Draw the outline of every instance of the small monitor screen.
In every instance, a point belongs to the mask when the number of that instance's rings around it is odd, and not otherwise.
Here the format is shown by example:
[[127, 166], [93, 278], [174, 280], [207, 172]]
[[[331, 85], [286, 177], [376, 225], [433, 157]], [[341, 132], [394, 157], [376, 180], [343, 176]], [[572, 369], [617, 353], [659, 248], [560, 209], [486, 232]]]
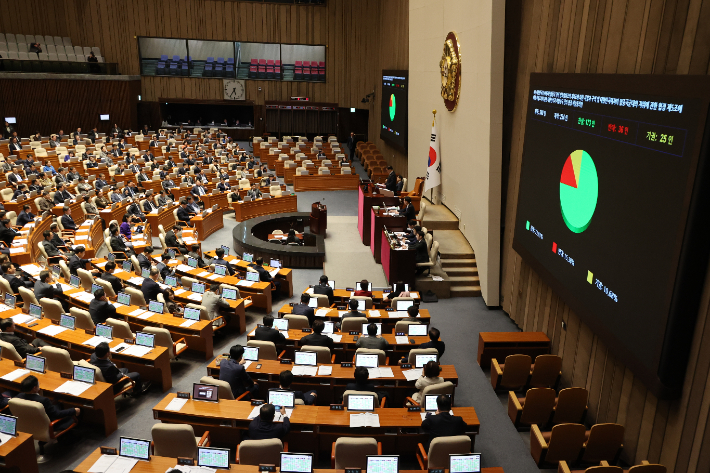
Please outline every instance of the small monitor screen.
[[281, 331], [287, 331], [288, 329], [289, 321], [286, 319], [280, 318], [278, 318], [273, 320], [273, 327]]
[[399, 456], [393, 455], [382, 455], [372, 456], [368, 455], [367, 460], [366, 473], [398, 473], [399, 469]]
[[481, 454], [470, 453], [472, 454], [450, 454], [450, 460], [449, 469], [450, 473], [481, 473]]
[[45, 358], [38, 356], [28, 354], [26, 357], [26, 368], [32, 371], [43, 373], [45, 372]]
[[148, 461], [150, 458], [150, 440], [145, 440], [122, 437], [120, 439], [119, 455], [121, 456]]
[[155, 335], [143, 332], [136, 332], [135, 344], [141, 346], [149, 347], [154, 348], [154, 341]]
[[154, 301], [149, 301], [148, 308], [149, 311], [154, 313], [161, 314], [164, 312], [164, 304], [160, 302]]
[[333, 280], [329, 280], [328, 283], [329, 287], [334, 290], [335, 288], [335, 281]]
[[308, 306], [312, 308], [317, 308], [318, 306], [318, 298], [316, 297], [312, 297], [309, 299]]
[[399, 311], [406, 311], [409, 307], [414, 305], [414, 301], [406, 300], [398, 300], [396, 304], [396, 310]]
[[185, 308], [184, 313], [184, 317], [185, 319], [194, 320], [200, 320], [200, 309], [194, 308]]
[[368, 282], [364, 288], [361, 282], [358, 282], [354, 284], [357, 291], [367, 291], [371, 292], [372, 290], [372, 283], [370, 283]]
[[5, 299], [4, 301], [5, 305], [11, 308], [15, 308], [16, 299], [14, 295], [7, 293], [5, 295]]
[[103, 121], [108, 121], [110, 118], [109, 114], [100, 114], [100, 120]]
[[411, 336], [426, 336], [428, 332], [428, 325], [426, 324], [409, 324], [408, 327], [408, 335]]
[[[367, 329], [368, 325], [370, 325], [369, 321], [368, 323], [363, 323], [362, 326], [362, 334], [368, 334]], [[377, 335], [381, 335], [382, 333], [382, 324], [380, 323], [373, 324], [377, 326]]]
[[172, 287], [176, 287], [177, 285], [177, 280], [175, 276], [166, 276], [164, 280], [164, 283], [169, 286]]
[[40, 319], [42, 315], [42, 310], [41, 306], [34, 304], [30, 303], [29, 310], [29, 315], [35, 318]]
[[375, 407], [375, 399], [374, 395], [360, 394], [349, 394], [347, 400], [347, 409], [351, 411], [365, 411], [370, 412], [374, 411]]
[[75, 317], [70, 315], [65, 314], [61, 314], [60, 319], [60, 326], [61, 326], [70, 330], [74, 330], [75, 326]]
[[214, 273], [221, 276], [225, 276], [227, 273], [227, 267], [223, 265], [215, 265]]
[[282, 265], [281, 261], [278, 259], [270, 259], [270, 267], [274, 268], [278, 268], [281, 269]]
[[357, 303], [357, 309], [360, 310], [365, 310], [366, 306], [366, 301], [364, 300], [356, 299]]
[[211, 385], [195, 383], [193, 386], [193, 399], [197, 400], [217, 402], [218, 400], [218, 387], [214, 385]]
[[175, 251], [172, 249], [168, 249], [168, 254], [169, 254], [171, 259], [174, 259], [175, 257]]
[[255, 282], [259, 282], [259, 273], [255, 272], [251, 272], [249, 270], [246, 274], [246, 280], [249, 281]]
[[16, 124], [16, 117], [5, 117], [5, 121], [6, 121], [10, 124]]
[[108, 253], [107, 258], [107, 260], [111, 262], [115, 261], [116, 257], [115, 254], [111, 253]]
[[246, 346], [244, 349], [243, 357], [245, 360], [252, 361], [258, 361], [259, 357], [259, 347]]
[[198, 457], [197, 466], [202, 467], [221, 469], [229, 469], [229, 461], [230, 449], [203, 447], [198, 447]]
[[141, 276], [144, 278], [149, 278], [150, 276], [150, 270], [145, 268], [144, 267], [141, 271]]
[[4, 414], [0, 414], [0, 433], [8, 435], [17, 436], [17, 417], [12, 416]]
[[293, 408], [295, 403], [295, 394], [293, 391], [275, 390], [270, 390], [269, 393], [268, 403], [275, 406], [279, 406], [289, 408]]
[[243, 260], [247, 262], [252, 262], [253, 260], [253, 254], [245, 252], [244, 254], [243, 252]]
[[117, 296], [117, 302], [124, 305], [130, 305], [131, 301], [131, 297], [129, 294], [125, 293], [119, 293]]
[[280, 471], [283, 473], [311, 473], [313, 470], [313, 454], [301, 453], [290, 453], [282, 452], [281, 455]]
[[59, 277], [61, 273], [61, 267], [57, 265], [53, 265], [55, 266], [52, 266], [52, 270], [55, 277]]
[[356, 367], [377, 368], [379, 365], [379, 354], [366, 354], [360, 353], [356, 354], [355, 365]]
[[301, 351], [295, 351], [294, 365], [302, 365], [317, 366], [317, 352]]
[[430, 361], [437, 361], [437, 355], [435, 354], [419, 354], [415, 355], [415, 368], [422, 368]]
[[205, 284], [195, 282], [197, 283], [193, 283], [192, 288], [192, 292], [194, 292], [200, 294], [204, 294], [205, 290]]
[[400, 284], [395, 284], [393, 288], [395, 290], [405, 291], [409, 292], [409, 284], [407, 283], [404, 283]]
[[235, 289], [231, 288], [222, 288], [222, 297], [225, 299], [233, 300], [237, 300], [237, 294]]
[[230, 248], [226, 246], [222, 245], [221, 247], [224, 251], [224, 256], [229, 256], [229, 254]]
[[187, 265], [193, 268], [197, 268], [198, 266], [198, 261], [196, 258], [192, 257], [188, 257], [187, 261]]
[[122, 263], [122, 269], [127, 272], [131, 272], [133, 268], [131, 261], [127, 260]]
[[112, 339], [112, 333], [113, 327], [105, 324], [97, 324], [96, 327], [96, 336], [99, 336], [103, 338]]
[[100, 289], [103, 289], [103, 287], [97, 284], [92, 284], [91, 290], [91, 294], [95, 294], [96, 291]]
[[322, 333], [326, 334], [330, 334], [334, 333], [334, 322], [325, 321], [324, 324], [324, 328]]
[[[425, 411], [430, 412], [434, 412], [438, 410], [437, 399], [439, 395], [437, 394], [433, 394], [435, 395], [425, 395], [424, 397], [424, 401]], [[450, 395], [446, 396], [450, 397]]]
[[95, 376], [96, 372], [93, 368], [76, 365], [73, 368], [73, 380], [93, 384], [95, 383]]

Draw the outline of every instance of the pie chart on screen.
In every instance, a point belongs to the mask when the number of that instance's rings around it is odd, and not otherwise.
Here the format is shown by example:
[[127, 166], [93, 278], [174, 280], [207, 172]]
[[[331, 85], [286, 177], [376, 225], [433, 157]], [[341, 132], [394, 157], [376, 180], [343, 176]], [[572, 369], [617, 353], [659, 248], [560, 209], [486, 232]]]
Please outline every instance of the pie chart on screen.
[[391, 94], [389, 102], [389, 110], [390, 120], [393, 121], [395, 116], [396, 110], [396, 102], [395, 95]]
[[585, 150], [576, 150], [567, 157], [563, 166], [560, 181], [560, 201], [562, 217], [568, 228], [575, 233], [581, 233], [589, 227], [596, 208], [598, 197], [598, 177], [595, 164], [590, 155]]

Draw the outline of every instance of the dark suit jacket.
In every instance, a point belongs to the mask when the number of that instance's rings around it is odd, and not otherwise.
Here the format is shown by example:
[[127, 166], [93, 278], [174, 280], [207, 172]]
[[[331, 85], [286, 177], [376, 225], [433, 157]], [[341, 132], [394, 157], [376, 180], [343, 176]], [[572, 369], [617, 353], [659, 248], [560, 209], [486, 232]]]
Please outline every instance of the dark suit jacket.
[[331, 338], [326, 335], [312, 333], [301, 338], [299, 345], [302, 346], [306, 345], [328, 347], [332, 351], [334, 348], [334, 342]]
[[17, 174], [13, 173], [11, 174], [9, 174], [8, 179], [13, 184], [18, 182], [22, 180], [22, 176], [18, 176]]
[[35, 296], [38, 301], [43, 298], [53, 299], [63, 293], [60, 283], [55, 286], [42, 282], [38, 280], [34, 286], [34, 290]]
[[252, 420], [249, 426], [249, 440], [260, 440], [276, 438], [282, 439], [290, 432], [290, 422], [287, 416], [282, 422], [264, 422], [258, 416], [253, 420]]
[[168, 231], [165, 236], [166, 245], [169, 247], [174, 248], [187, 248], [183, 245], [180, 245], [179, 241], [178, 240], [173, 231]]
[[193, 186], [191, 190], [191, 194], [195, 196], [200, 196], [200, 188], [202, 192], [202, 195], [204, 195], [208, 193], [207, 189], [201, 186], [200, 186], [197, 185]]
[[100, 278], [110, 283], [115, 293], [117, 294], [122, 291], [123, 286], [121, 280], [117, 277], [112, 274], [105, 272], [100, 274]]
[[0, 333], [0, 340], [12, 344], [18, 353], [21, 358], [26, 358], [27, 354], [34, 354], [41, 350], [39, 348], [31, 345], [23, 339], [11, 332]]
[[120, 370], [108, 359], [101, 359], [96, 356], [96, 354], [92, 354], [90, 358], [89, 362], [93, 365], [100, 368], [102, 374], [106, 382], [113, 384], [117, 383], [123, 376]]
[[126, 253], [130, 252], [128, 248], [121, 237], [119, 236], [112, 236], [110, 241], [111, 245], [113, 251], [121, 251]]
[[50, 239], [50, 243], [56, 247], [58, 248], [61, 247], [66, 247], [66, 242], [64, 242], [61, 238], [58, 233], [57, 234], [53, 234], [52, 238]]
[[68, 215], [62, 215], [61, 220], [61, 222], [63, 226], [66, 230], [72, 230], [76, 231], [77, 227], [72, 217]]
[[105, 322], [107, 318], [116, 318], [116, 309], [109, 302], [105, 301], [101, 301], [97, 299], [93, 299], [90, 303], [89, 308], [89, 312], [91, 317], [94, 324], [103, 323]]
[[191, 217], [189, 212], [185, 209], [181, 207], [179, 207], [177, 211], [177, 214], [178, 220], [185, 222], [189, 222]]
[[151, 265], [151, 262], [146, 255], [142, 253], [137, 256], [137, 257], [139, 264], [142, 269], [150, 269]]
[[61, 409], [55, 405], [47, 398], [37, 394], [25, 393], [20, 393], [17, 397], [25, 400], [38, 402], [42, 404], [48, 417], [52, 421], [63, 418], [73, 416], [76, 414], [74, 408]]
[[392, 171], [388, 176], [384, 186], [390, 191], [395, 192], [396, 190], [396, 175], [394, 171]]
[[156, 282], [149, 278], [145, 278], [142, 284], [141, 289], [144, 295], [145, 301], [153, 300], [157, 300], [157, 294], [164, 292]]
[[314, 309], [305, 304], [298, 303], [300, 304], [295, 304], [292, 308], [292, 314], [297, 315], [303, 315], [307, 317], [309, 322], [309, 325], [312, 326], [315, 319], [315, 313]]
[[230, 384], [233, 394], [236, 398], [254, 385], [254, 383], [250, 376], [247, 372], [245, 366], [238, 363], [231, 359], [223, 359], [220, 364], [220, 368], [219, 379], [227, 382]]
[[[211, 263], [217, 265], [223, 265], [227, 267], [227, 271], [230, 276], [234, 274], [235, 270], [234, 269], [230, 263], [223, 259], [220, 259], [214, 258]], [[166, 243], [167, 245], [167, 240]]]
[[424, 343], [419, 346], [419, 348], [424, 349], [429, 348], [433, 348], [437, 349], [440, 358], [443, 355], [445, 351], [445, 342], [441, 341], [442, 340], [438, 340], [436, 341], [431, 341]]
[[262, 326], [256, 328], [254, 338], [255, 340], [268, 341], [272, 342], [276, 344], [281, 344], [285, 343], [285, 339], [284, 335], [277, 330], [270, 327]]
[[0, 225], [0, 241], [3, 241], [9, 248], [11, 245], [12, 240], [13, 242], [14, 237], [18, 235], [13, 229]]
[[415, 259], [417, 263], [425, 263], [429, 261], [429, 257], [427, 253], [427, 246], [426, 241], [423, 239], [413, 243], [409, 245], [409, 249], [413, 249], [416, 251], [415, 255]]
[[357, 391], [376, 392], [376, 388], [374, 384], [370, 383], [363, 384], [359, 384], [355, 382], [351, 382], [353, 383], [347, 383], [345, 389], [346, 391], [350, 390]]
[[333, 289], [328, 286], [327, 284], [325, 285], [318, 284], [313, 287], [313, 293], [316, 294], [324, 294], [328, 296], [329, 301], [329, 305], [332, 305], [334, 301]]
[[86, 269], [86, 264], [90, 262], [89, 260], [85, 259], [80, 259], [77, 255], [72, 255], [68, 261], [68, 265], [71, 274], [76, 275], [77, 273], [77, 269]]
[[146, 214], [150, 213], [152, 210], [156, 208], [154, 203], [149, 199], [146, 199], [143, 205], [143, 209]]
[[440, 437], [462, 435], [466, 433], [467, 425], [460, 416], [453, 416], [447, 412], [438, 414], [428, 414], [422, 422], [422, 430], [429, 435], [429, 442], [435, 438]]
[[413, 205], [413, 204], [410, 203], [405, 209], [399, 211], [400, 215], [404, 215], [407, 220], [407, 221], [414, 220], [416, 217], [416, 211]]

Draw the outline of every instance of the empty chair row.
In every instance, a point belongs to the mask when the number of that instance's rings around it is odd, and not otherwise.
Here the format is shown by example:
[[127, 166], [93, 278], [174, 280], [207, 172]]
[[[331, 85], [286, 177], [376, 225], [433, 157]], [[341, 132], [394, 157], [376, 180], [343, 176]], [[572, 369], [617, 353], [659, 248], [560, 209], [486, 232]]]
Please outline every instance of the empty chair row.
[[0, 33], [0, 42], [15, 43], [24, 43], [28, 44], [33, 43], [38, 43], [42, 45], [47, 45], [51, 44], [68, 46], [71, 47], [72, 43], [69, 37], [50, 36], [36, 35], [29, 35], [6, 33], [7, 34]]
[[206, 64], [203, 73], [203, 77], [223, 77], [225, 76], [230, 77], [234, 77], [234, 65], [230, 64], [225, 65], [219, 64]]
[[[21, 60], [31, 60], [77, 62], [85, 62], [88, 60], [88, 56], [79, 56], [63, 54], [45, 53], [7, 52], [5, 57], [8, 59]], [[97, 56], [98, 62], [104, 62], [104, 58]], [[2, 55], [1, 50], [0, 55]]]
[[252, 66], [281, 66], [281, 61], [279, 60], [267, 59], [258, 59], [252, 58], [250, 62], [251, 67]]
[[249, 67], [249, 71], [248, 78], [266, 78], [268, 79], [281, 78], [281, 66], [256, 66], [252, 65]]
[[312, 67], [310, 68], [317, 67], [323, 69], [325, 68], [325, 62], [321, 61], [320, 62], [316, 61], [295, 61], [294, 65], [296, 68], [301, 67]]
[[294, 70], [294, 79], [297, 80], [302, 79], [306, 80], [310, 79], [314, 79], [325, 80], [325, 70], [321, 69], [304, 67], [296, 67]]
[[[48, 45], [42, 49], [42, 53], [47, 53], [62, 54], [80, 56], [89, 56], [93, 52], [97, 57], [102, 55], [99, 48], [85, 47], [77, 46], [73, 47], [69, 46], [66, 47], [61, 45], [57, 46], [53, 45]], [[30, 52], [27, 44], [19, 43], [21, 44], [0, 42], [0, 53], [5, 52]]]

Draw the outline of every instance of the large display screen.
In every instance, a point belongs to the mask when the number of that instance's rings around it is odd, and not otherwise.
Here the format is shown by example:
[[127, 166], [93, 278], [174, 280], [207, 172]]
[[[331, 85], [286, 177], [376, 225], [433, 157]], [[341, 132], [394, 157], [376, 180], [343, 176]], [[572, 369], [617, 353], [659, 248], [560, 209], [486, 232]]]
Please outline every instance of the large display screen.
[[706, 197], [702, 180], [708, 151], [703, 147], [708, 111], [708, 79], [703, 90], [696, 82], [704, 79], [681, 77], [550, 74], [533, 74], [531, 80], [513, 245], [515, 249], [604, 342], [658, 397], [677, 397], [682, 382], [699, 299], [700, 288], [707, 265], [707, 240], [698, 229], [697, 210]]
[[382, 75], [381, 116], [381, 123], [380, 138], [405, 152], [407, 147], [408, 119], [408, 71], [387, 70], [383, 70]]

